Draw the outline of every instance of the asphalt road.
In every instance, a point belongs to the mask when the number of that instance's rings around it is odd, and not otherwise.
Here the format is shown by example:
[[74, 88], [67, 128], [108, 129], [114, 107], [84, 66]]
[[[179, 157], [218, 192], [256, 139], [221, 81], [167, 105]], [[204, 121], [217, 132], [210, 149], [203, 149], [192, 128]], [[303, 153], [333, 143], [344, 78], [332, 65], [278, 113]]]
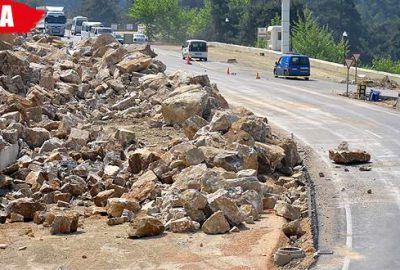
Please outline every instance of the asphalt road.
[[[159, 47], [154, 47], [160, 58], [168, 67], [168, 73], [179, 69], [195, 73], [207, 73], [213, 82], [217, 83], [220, 90], [231, 104], [244, 106], [256, 113], [268, 117], [271, 123], [288, 132], [294, 134], [295, 138], [313, 149], [320, 164], [318, 169], [325, 173], [325, 178], [315, 178], [320, 229], [319, 249], [335, 251], [333, 255], [321, 256], [315, 268], [326, 270], [336, 269], [369, 270], [400, 270], [400, 252], [398, 248], [400, 237], [400, 229], [398, 225], [400, 221], [400, 112], [359, 101], [347, 99], [336, 94], [345, 91], [345, 86], [331, 82], [276, 79], [260, 70], [261, 80], [255, 80], [256, 71], [243, 67], [239, 64], [232, 64], [213, 62], [196, 62], [192, 65], [186, 65], [178, 52]], [[365, 149], [373, 155], [372, 172], [360, 172], [357, 166], [349, 167], [349, 172], [344, 171], [344, 167], [332, 164], [328, 159], [328, 150], [334, 148], [343, 140], [348, 141], [352, 147]], [[225, 75], [228, 67], [237, 75]], [[372, 189], [372, 194], [367, 194], [368, 189]]]

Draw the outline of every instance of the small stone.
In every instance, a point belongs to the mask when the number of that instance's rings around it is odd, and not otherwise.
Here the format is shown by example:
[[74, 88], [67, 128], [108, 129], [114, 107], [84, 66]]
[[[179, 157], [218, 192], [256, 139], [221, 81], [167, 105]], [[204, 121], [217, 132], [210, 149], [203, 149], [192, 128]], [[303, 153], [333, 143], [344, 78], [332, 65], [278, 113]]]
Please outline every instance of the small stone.
[[240, 229], [237, 227], [236, 226], [232, 227], [232, 229], [230, 231], [230, 233], [236, 233], [240, 232]]
[[129, 239], [130, 238], [139, 238], [151, 236], [155, 236], [163, 233], [165, 229], [163, 223], [159, 220], [153, 217], [149, 216], [144, 216], [146, 217], [141, 217], [134, 220], [131, 224], [131, 226], [128, 232]]
[[362, 166], [358, 169], [361, 171], [367, 171], [365, 172], [369, 171], [372, 171], [372, 167], [370, 166]]
[[319, 177], [324, 178], [322, 177], [326, 177], [325, 176], [323, 172], [320, 172], [319, 175]]
[[18, 248], [19, 251], [26, 250], [28, 248], [25, 246]]
[[367, 192], [368, 194], [372, 194], [372, 190], [370, 188]]
[[60, 207], [69, 208], [70, 206], [71, 205], [67, 202], [61, 201], [57, 201], [57, 206]]
[[0, 244], [0, 249], [4, 249], [3, 250], [7, 248], [9, 246], [6, 244]]

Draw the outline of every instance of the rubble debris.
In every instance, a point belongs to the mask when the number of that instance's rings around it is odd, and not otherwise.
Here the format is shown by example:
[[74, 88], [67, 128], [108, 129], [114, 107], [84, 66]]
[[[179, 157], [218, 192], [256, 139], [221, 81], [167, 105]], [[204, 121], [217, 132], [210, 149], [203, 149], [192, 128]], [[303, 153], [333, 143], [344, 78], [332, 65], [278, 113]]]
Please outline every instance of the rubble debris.
[[361, 150], [350, 150], [349, 146], [347, 142], [343, 142], [334, 150], [330, 150], [329, 153], [329, 158], [336, 163], [341, 164], [355, 164], [366, 163], [370, 162], [371, 158], [371, 156], [368, 152]]
[[0, 43], [0, 140], [0, 150], [15, 144], [18, 154], [16, 161], [6, 167], [0, 175], [0, 187], [5, 194], [0, 207], [0, 223], [16, 221], [33, 222], [49, 228], [52, 234], [76, 233], [81, 217], [79, 210], [84, 209], [84, 218], [96, 214], [106, 216], [108, 225], [112, 226], [129, 223], [128, 237], [133, 238], [156, 236], [165, 232], [194, 233], [200, 230], [207, 234], [240, 233], [243, 223], [255, 224], [267, 210], [275, 209], [277, 215], [282, 216], [289, 222], [282, 230], [289, 237], [303, 235], [298, 223], [308, 208], [304, 170], [297, 169], [302, 162], [295, 141], [274, 136], [267, 118], [257, 116], [245, 109], [232, 109], [206, 75], [192, 75], [179, 71], [169, 75], [165, 74], [166, 66], [156, 58], [150, 46], [133, 45], [121, 46], [113, 37], [105, 35], [98, 38], [79, 41], [68, 48], [63, 43], [43, 34], [26, 40]]

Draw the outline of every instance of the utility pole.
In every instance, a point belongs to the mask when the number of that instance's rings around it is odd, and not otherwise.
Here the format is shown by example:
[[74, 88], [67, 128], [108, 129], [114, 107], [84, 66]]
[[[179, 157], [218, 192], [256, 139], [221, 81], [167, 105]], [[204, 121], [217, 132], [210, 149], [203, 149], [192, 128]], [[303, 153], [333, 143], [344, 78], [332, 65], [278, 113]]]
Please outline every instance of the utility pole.
[[282, 22], [282, 33], [281, 50], [282, 54], [284, 54], [290, 52], [290, 0], [282, 0], [282, 16], [281, 14]]

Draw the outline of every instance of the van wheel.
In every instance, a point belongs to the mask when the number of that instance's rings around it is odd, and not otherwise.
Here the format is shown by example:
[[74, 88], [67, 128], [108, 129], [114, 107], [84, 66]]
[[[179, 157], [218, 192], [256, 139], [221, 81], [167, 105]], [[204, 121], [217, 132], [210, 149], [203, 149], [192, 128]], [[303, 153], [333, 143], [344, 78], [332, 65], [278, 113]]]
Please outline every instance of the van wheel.
[[305, 77], [305, 80], [308, 81], [309, 81], [309, 77]]
[[276, 69], [274, 69], [273, 72], [275, 78], [278, 78], [278, 76], [276, 72]]
[[208, 61], [208, 58], [206, 58], [202, 59], [206, 62]]

